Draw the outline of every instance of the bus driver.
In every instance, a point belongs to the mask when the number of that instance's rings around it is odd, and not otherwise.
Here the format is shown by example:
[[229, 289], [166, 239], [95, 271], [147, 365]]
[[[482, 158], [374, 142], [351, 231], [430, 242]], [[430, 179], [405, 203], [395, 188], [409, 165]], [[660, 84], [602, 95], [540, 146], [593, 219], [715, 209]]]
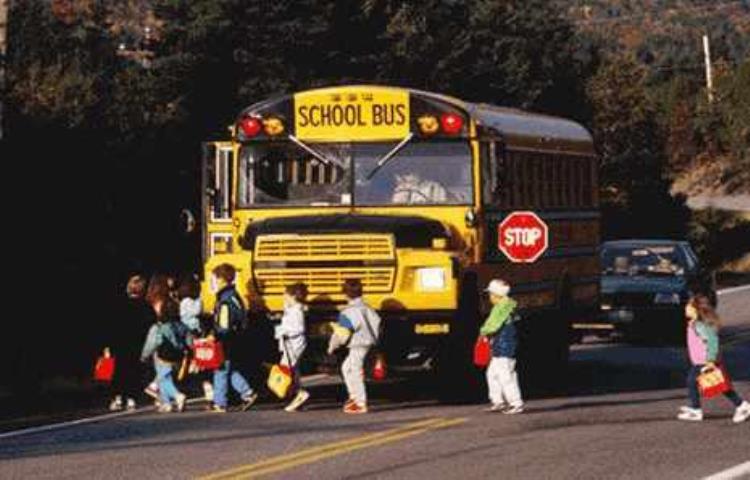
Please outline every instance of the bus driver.
[[417, 173], [409, 173], [401, 175], [395, 175], [395, 186], [392, 198], [392, 203], [397, 204], [441, 204], [447, 201], [448, 194], [446, 188], [437, 181], [426, 179], [421, 179]]

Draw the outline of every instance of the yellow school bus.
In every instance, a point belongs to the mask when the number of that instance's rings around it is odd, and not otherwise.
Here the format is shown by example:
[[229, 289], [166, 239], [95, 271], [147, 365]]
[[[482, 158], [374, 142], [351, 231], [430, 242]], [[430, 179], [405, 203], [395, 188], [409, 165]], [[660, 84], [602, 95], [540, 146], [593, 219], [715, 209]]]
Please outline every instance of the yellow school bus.
[[[470, 363], [471, 345], [488, 306], [483, 290], [490, 278], [500, 277], [512, 284], [512, 296], [520, 302], [521, 355], [528, 369], [540, 364], [539, 372], [564, 364], [567, 357], [570, 321], [596, 312], [599, 268], [597, 250], [599, 239], [597, 164], [591, 135], [574, 121], [489, 105], [469, 103], [444, 95], [396, 87], [361, 85], [315, 89], [269, 99], [245, 108], [238, 116], [230, 140], [204, 143], [203, 245], [205, 273], [203, 291], [207, 310], [212, 310], [212, 268], [224, 261], [237, 267], [239, 288], [259, 318], [272, 318], [282, 310], [282, 292], [289, 283], [304, 282], [310, 290], [308, 320], [313, 362], [327, 323], [345, 303], [340, 287], [346, 278], [359, 278], [363, 282], [366, 301], [378, 309], [386, 323], [382, 347], [392, 371], [417, 371]], [[501, 222], [516, 211], [532, 212], [545, 224], [546, 248], [536, 259], [517, 261], [499, 248]]]

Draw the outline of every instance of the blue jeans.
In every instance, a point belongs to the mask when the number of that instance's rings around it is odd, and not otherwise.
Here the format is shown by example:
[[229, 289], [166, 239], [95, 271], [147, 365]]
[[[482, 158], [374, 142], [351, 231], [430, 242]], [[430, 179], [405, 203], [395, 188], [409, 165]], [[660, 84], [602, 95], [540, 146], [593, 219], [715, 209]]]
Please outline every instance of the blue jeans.
[[220, 407], [226, 408], [228, 404], [228, 389], [230, 381], [233, 389], [244, 399], [251, 395], [253, 391], [246, 379], [242, 375], [241, 373], [232, 369], [231, 361], [227, 360], [221, 368], [214, 371], [214, 404]]
[[[697, 409], [701, 408], [701, 402], [700, 393], [698, 387], [697, 379], [701, 372], [701, 369], [706, 365], [700, 364], [702, 365], [693, 365], [688, 372], [687, 380], [687, 384], [689, 400], [689, 406], [692, 408]], [[743, 401], [741, 397], [734, 390], [730, 390], [724, 393], [724, 396], [728, 399], [737, 407], [741, 405]]]
[[173, 366], [170, 364], [156, 361], [155, 364], [157, 379], [161, 401], [165, 404], [169, 404], [176, 399], [180, 392], [175, 386], [173, 378]]

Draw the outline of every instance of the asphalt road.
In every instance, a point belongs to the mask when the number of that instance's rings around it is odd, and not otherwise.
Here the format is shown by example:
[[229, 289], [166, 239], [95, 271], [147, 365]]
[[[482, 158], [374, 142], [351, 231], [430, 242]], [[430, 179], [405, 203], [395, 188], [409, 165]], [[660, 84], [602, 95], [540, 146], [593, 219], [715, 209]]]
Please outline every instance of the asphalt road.
[[[346, 417], [339, 410], [342, 388], [323, 379], [313, 390], [314, 399], [306, 411], [294, 414], [284, 413], [278, 404], [264, 403], [249, 412], [220, 415], [203, 412], [197, 404], [182, 414], [141, 413], [50, 431], [0, 438], [0, 478], [249, 478], [263, 475], [272, 478], [497, 478], [570, 479], [637, 478], [682, 479], [701, 478], [750, 461], [750, 423], [732, 425], [730, 405], [721, 398], [707, 403], [705, 422], [685, 424], [674, 419], [679, 406], [685, 403], [684, 381], [685, 353], [681, 348], [634, 346], [590, 339], [573, 351], [568, 395], [527, 401], [527, 412], [518, 416], [484, 413], [480, 405], [442, 406], [423, 393], [415, 383], [394, 383], [373, 388], [372, 414]], [[750, 399], [750, 289], [721, 295], [720, 308], [726, 323], [724, 356], [739, 392]]]

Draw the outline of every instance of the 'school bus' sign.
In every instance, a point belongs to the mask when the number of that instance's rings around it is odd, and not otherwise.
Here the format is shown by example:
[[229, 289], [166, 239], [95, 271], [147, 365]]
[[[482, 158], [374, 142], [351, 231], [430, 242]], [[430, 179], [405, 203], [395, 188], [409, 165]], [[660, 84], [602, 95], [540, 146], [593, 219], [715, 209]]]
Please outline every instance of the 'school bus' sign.
[[407, 91], [378, 88], [361, 88], [353, 87], [346, 89], [330, 89], [299, 93], [294, 96], [294, 117], [296, 136], [301, 139], [315, 141], [339, 141], [343, 139], [364, 141], [373, 140], [401, 140], [409, 134], [410, 126], [409, 95]]
[[498, 249], [504, 253], [512, 262], [521, 263], [533, 263], [547, 250], [549, 244], [548, 235], [548, 226], [535, 213], [528, 211], [511, 212], [498, 226]]

